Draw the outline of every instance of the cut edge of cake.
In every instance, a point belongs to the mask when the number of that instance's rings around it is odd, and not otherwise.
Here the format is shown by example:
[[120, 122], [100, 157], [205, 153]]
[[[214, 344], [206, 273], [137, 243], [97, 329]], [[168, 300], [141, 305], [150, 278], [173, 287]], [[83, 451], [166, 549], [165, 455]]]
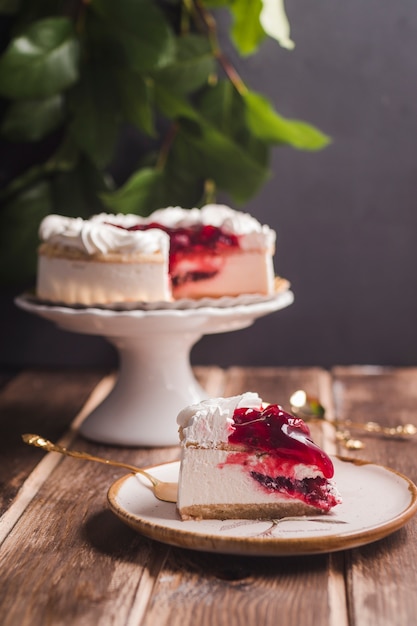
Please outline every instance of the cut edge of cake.
[[[316, 461], [307, 463], [302, 463], [302, 447], [297, 453], [296, 458], [291, 458], [291, 452], [267, 449], [261, 445], [248, 447], [230, 440], [230, 436], [236, 429], [233, 419], [235, 408], [262, 411], [267, 407], [257, 395], [250, 392], [239, 396], [210, 399], [183, 409], [178, 416], [181, 450], [181, 459], [177, 508], [181, 519], [264, 519], [325, 514], [342, 501], [333, 478], [333, 465], [330, 458], [310, 438], [308, 428], [302, 421], [288, 414], [277, 405], [267, 405], [281, 410], [285, 420], [290, 419], [290, 428], [295, 428], [297, 437], [305, 437], [309, 442], [309, 457]], [[282, 474], [273, 475], [277, 468]]]

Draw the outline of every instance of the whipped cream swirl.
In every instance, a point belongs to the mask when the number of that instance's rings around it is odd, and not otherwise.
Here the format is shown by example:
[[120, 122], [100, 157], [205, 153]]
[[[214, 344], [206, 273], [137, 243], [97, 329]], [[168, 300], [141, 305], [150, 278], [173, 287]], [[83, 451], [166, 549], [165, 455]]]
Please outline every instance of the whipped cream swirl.
[[[81, 218], [72, 218], [53, 214], [45, 217], [40, 226], [39, 235], [42, 241], [65, 248], [77, 249], [88, 255], [101, 254], [107, 254], [113, 252], [124, 254], [132, 254], [136, 253], [151, 254], [161, 252], [167, 256], [169, 248], [169, 236], [164, 232], [158, 229], [152, 229], [145, 231], [129, 231], [112, 224], [94, 220], [85, 220]], [[114, 216], [108, 215], [109, 221]]]
[[232, 429], [234, 411], [238, 408], [248, 408], [261, 409], [262, 405], [262, 399], [255, 393], [249, 391], [244, 394], [227, 398], [218, 398], [205, 400], [197, 404], [186, 407], [177, 415], [177, 423], [180, 427], [181, 439], [183, 445], [197, 445], [204, 448], [211, 448], [221, 444], [228, 442], [228, 437]]
[[143, 217], [131, 214], [112, 214], [102, 213], [87, 219], [66, 217], [54, 214], [47, 216], [40, 225], [39, 234], [42, 241], [68, 248], [78, 249], [87, 255], [115, 253], [130, 254], [140, 252], [146, 254], [161, 252], [167, 255], [169, 248], [169, 235], [158, 228], [146, 230], [126, 230], [135, 226], [156, 223], [169, 229], [188, 228], [197, 225], [212, 225], [238, 237], [240, 247], [245, 250], [274, 249], [276, 234], [268, 225], [262, 225], [249, 214], [234, 210], [224, 205], [209, 204], [201, 208], [185, 209], [177, 206], [156, 210], [147, 217]]

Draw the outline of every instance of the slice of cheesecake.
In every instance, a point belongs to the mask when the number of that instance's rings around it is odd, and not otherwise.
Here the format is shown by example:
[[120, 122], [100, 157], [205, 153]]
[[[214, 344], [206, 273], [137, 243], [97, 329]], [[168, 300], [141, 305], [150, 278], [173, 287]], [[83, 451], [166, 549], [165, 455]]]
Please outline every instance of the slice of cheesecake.
[[326, 513], [342, 501], [333, 480], [334, 470], [332, 461], [326, 453], [312, 441], [308, 427], [302, 420], [287, 413], [278, 405], [265, 405], [257, 394], [249, 392], [235, 397], [210, 399], [183, 409], [177, 417], [181, 444], [181, 460], [177, 509], [182, 519], [213, 518], [217, 519], [240, 518], [258, 519]]

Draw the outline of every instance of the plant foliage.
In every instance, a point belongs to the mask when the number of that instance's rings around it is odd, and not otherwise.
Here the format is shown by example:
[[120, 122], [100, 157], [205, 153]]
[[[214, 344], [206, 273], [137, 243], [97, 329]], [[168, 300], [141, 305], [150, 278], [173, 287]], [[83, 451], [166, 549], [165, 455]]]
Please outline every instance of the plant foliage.
[[[242, 204], [255, 194], [269, 176], [269, 158], [272, 147], [285, 145], [304, 150], [317, 150], [328, 144], [328, 138], [308, 123], [283, 118], [264, 96], [251, 90], [238, 75], [219, 45], [213, 8], [231, 11], [230, 38], [240, 56], [255, 53], [267, 35], [260, 21], [263, 0], [0, 0], [2, 43], [0, 58], [0, 248], [2, 252], [1, 279], [23, 279], [34, 271], [38, 224], [50, 212], [87, 217], [96, 211], [129, 212], [145, 215], [157, 208], [170, 205], [198, 206], [218, 191], [228, 195], [233, 203]], [[112, 166], [120, 148], [120, 137], [127, 127], [135, 130], [143, 150], [124, 180], [118, 182], [112, 175]]]

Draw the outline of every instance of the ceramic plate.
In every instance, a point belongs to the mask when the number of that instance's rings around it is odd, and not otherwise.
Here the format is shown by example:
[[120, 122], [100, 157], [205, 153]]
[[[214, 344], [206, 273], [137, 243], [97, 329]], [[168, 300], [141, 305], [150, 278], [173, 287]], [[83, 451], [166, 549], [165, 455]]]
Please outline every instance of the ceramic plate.
[[[344, 501], [329, 514], [317, 516], [276, 520], [218, 520], [180, 521], [175, 504], [157, 501], [145, 480], [137, 475], [128, 475], [115, 482], [109, 489], [108, 498], [111, 509], [123, 521], [138, 532], [151, 538], [171, 545], [198, 550], [233, 554], [281, 556], [332, 552], [360, 546], [380, 539], [402, 527], [417, 511], [417, 487], [406, 477], [388, 468], [368, 462], [332, 456], [335, 468], [335, 479]], [[163, 480], [174, 482], [178, 481], [179, 462], [148, 468], [151, 473]]]

